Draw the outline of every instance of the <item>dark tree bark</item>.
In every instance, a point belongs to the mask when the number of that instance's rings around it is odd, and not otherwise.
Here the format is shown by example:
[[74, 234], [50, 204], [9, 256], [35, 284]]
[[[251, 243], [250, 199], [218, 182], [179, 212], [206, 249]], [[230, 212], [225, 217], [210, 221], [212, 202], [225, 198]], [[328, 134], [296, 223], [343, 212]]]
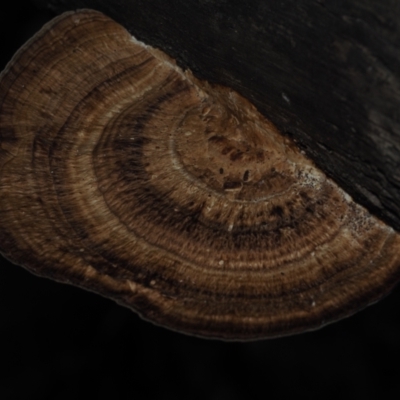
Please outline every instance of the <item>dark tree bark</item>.
[[56, 12], [79, 8], [93, 8], [102, 11], [122, 24], [141, 41], [159, 47], [178, 60], [180, 65], [189, 68], [199, 77], [232, 87], [249, 99], [286, 134], [292, 136], [318, 165], [358, 201], [400, 231], [400, 2], [396, 0], [345, 0], [335, 1], [315, 0], [249, 1], [173, 0], [36, 0], [41, 5]]

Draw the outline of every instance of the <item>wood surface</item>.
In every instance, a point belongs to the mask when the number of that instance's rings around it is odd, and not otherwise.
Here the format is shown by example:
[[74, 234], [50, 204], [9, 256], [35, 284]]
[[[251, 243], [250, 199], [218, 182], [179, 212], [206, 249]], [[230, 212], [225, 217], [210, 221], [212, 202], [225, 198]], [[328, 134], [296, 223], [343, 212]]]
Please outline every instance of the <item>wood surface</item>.
[[119, 22], [140, 40], [161, 49], [178, 61], [181, 66], [188, 67], [199, 77], [231, 87], [249, 100], [282, 131], [296, 140], [319, 166], [354, 198], [396, 229], [400, 230], [400, 80], [400, 3], [396, 0], [344, 0], [332, 2], [323, 0], [242, 1], [126, 0], [109, 1], [105, 0], [36, 0], [40, 5], [56, 12], [86, 7], [100, 10]]

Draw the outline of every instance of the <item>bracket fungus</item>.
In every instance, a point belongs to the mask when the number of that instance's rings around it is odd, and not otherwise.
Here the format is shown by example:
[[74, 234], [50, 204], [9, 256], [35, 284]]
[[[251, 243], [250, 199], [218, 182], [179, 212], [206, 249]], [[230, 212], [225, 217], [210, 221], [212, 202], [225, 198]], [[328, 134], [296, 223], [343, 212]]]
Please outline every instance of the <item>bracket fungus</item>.
[[63, 14], [49, 23], [19, 50], [0, 77], [0, 249], [4, 256], [34, 273], [94, 291], [131, 308], [147, 319], [172, 329], [205, 337], [241, 340], [280, 336], [312, 329], [349, 315], [373, 302], [394, 287], [400, 275], [400, 235], [357, 204], [307, 158], [245, 99], [231, 89], [198, 80], [188, 71], [183, 71], [164, 53], [136, 40], [122, 26], [97, 11], [81, 10]]

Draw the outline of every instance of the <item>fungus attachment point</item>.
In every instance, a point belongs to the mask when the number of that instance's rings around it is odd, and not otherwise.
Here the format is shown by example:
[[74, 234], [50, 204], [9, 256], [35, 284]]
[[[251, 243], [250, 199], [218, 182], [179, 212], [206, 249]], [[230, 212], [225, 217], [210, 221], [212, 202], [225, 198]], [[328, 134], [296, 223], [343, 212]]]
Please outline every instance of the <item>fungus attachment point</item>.
[[64, 14], [48, 24], [16, 54], [0, 77], [0, 249], [5, 256], [35, 273], [95, 291], [137, 311], [145, 318], [173, 329], [202, 336], [230, 339], [250, 339], [283, 335], [315, 328], [350, 314], [374, 301], [393, 287], [399, 276], [400, 236], [353, 201], [344, 192], [328, 179], [243, 98], [232, 90], [197, 80], [189, 71], [184, 72], [165, 54], [132, 38], [126, 30], [107, 17], [95, 11], [84, 10]]

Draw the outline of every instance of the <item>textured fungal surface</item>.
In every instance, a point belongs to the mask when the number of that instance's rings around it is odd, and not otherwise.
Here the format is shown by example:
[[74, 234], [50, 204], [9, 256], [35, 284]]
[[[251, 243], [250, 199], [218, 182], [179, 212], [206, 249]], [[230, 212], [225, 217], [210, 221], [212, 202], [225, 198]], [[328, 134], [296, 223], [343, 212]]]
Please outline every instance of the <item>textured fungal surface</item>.
[[400, 236], [358, 205], [320, 171], [245, 99], [230, 89], [199, 81], [188, 71], [184, 72], [165, 54], [134, 39], [124, 28], [97, 11], [84, 10], [62, 15], [48, 24], [16, 54], [0, 78], [0, 250], [7, 258], [37, 274], [95, 291], [133, 309], [145, 318], [173, 329], [202, 336], [229, 339], [250, 339], [283, 335], [316, 328], [350, 314], [374, 301], [394, 287], [399, 277]]

